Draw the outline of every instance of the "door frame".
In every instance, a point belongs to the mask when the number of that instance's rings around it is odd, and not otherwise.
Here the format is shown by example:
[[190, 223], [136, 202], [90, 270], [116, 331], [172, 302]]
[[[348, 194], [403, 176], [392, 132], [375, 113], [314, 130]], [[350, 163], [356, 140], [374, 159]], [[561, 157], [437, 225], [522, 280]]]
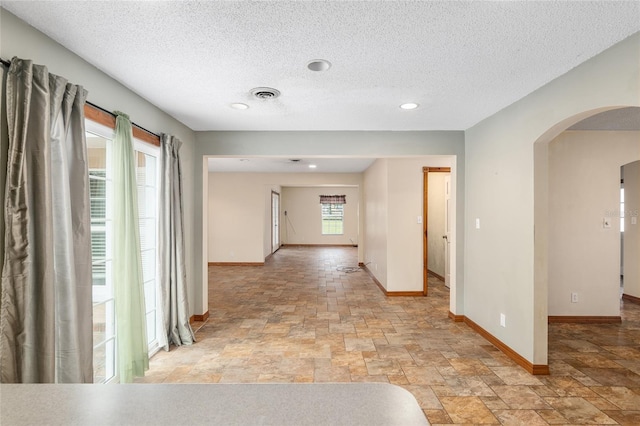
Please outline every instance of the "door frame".
[[[275, 253], [281, 246], [280, 221], [280, 193], [273, 190], [271, 190], [271, 250], [271, 254]], [[276, 225], [278, 228], [278, 246], [274, 248], [274, 228]], [[274, 216], [274, 195], [277, 196], [278, 208], [277, 214], [277, 218]], [[277, 220], [277, 226], [275, 222], [276, 218]]]
[[451, 173], [451, 167], [423, 167], [423, 241], [423, 296], [428, 296], [428, 174], [431, 172], [436, 172]]

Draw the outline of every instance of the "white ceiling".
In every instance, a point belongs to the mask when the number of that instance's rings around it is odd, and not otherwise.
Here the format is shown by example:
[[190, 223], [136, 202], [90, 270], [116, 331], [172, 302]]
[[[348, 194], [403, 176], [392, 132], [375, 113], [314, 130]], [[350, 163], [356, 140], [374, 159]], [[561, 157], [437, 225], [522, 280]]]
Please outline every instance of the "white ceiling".
[[[640, 29], [640, 1], [439, 1], [289, 2], [145, 1], [139, 2], [67, 1], [25, 2], [1, 1], [4, 7], [195, 130], [465, 130]], [[277, 100], [253, 100], [248, 91], [257, 86], [272, 86], [283, 93]], [[312, 72], [306, 68], [307, 61], [322, 58], [333, 64], [327, 72]], [[417, 102], [421, 107], [410, 112], [399, 109], [400, 103]], [[248, 104], [249, 110], [239, 111], [228, 106], [236, 101]]]

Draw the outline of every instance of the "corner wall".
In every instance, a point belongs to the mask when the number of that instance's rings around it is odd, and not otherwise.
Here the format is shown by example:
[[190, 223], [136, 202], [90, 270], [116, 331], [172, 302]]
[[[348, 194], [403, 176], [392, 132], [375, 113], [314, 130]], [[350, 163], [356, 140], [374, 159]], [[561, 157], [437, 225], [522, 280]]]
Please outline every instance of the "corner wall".
[[[620, 184], [621, 165], [640, 158], [640, 132], [592, 131], [565, 131], [549, 143], [549, 292], [549, 316], [620, 316], [620, 311]], [[571, 293], [577, 293], [578, 301], [571, 303]], [[607, 218], [610, 227], [605, 227], [603, 222]]]
[[[270, 253], [271, 243], [271, 189], [281, 193], [281, 214], [280, 218], [281, 230], [285, 229], [285, 218], [283, 214], [285, 209], [284, 187], [314, 187], [343, 185], [358, 187], [362, 182], [362, 175], [358, 173], [333, 174], [321, 173], [213, 173], [208, 173], [207, 218], [207, 262], [218, 262], [262, 263]], [[351, 195], [353, 205], [357, 208], [359, 195], [356, 188], [340, 188], [355, 190]], [[353, 215], [354, 223], [349, 223], [355, 228], [356, 236], [359, 224], [357, 215]], [[318, 199], [314, 198], [313, 206], [318, 206]], [[280, 241], [286, 243], [283, 232]], [[324, 189], [316, 189], [324, 193]]]
[[[283, 187], [281, 194], [281, 240], [283, 244], [338, 245], [352, 245], [351, 239], [356, 244], [358, 243], [359, 223], [358, 213], [359, 201], [359, 189], [355, 187]], [[343, 219], [344, 233], [340, 235], [322, 235], [322, 218], [319, 195], [346, 195], [346, 201], [343, 212]], [[284, 211], [287, 211], [287, 217], [284, 216]]]
[[[547, 365], [547, 279], [543, 261], [549, 254], [533, 250], [545, 248], [546, 233], [538, 234], [544, 227], [544, 218], [534, 218], [534, 144], [547, 142], [571, 125], [590, 115], [611, 108], [640, 105], [640, 34], [637, 33], [469, 129], [465, 133], [466, 160], [465, 257], [465, 315], [534, 365]], [[500, 313], [506, 314], [506, 327], [500, 327]], [[480, 218], [480, 229], [475, 228], [475, 219]]]
[[388, 229], [388, 159], [377, 159], [364, 173], [364, 227], [364, 237], [366, 242], [364, 250], [364, 263], [382, 286], [388, 290], [387, 277]]

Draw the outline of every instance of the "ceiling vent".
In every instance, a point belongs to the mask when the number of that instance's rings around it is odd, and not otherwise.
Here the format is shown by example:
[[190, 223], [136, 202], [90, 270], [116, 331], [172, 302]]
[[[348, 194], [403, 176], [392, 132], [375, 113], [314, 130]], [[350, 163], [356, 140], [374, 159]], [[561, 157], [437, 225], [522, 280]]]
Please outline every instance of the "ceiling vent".
[[251, 94], [256, 98], [265, 100], [268, 99], [274, 99], [280, 96], [280, 92], [277, 90], [273, 88], [265, 87], [259, 87], [251, 90]]

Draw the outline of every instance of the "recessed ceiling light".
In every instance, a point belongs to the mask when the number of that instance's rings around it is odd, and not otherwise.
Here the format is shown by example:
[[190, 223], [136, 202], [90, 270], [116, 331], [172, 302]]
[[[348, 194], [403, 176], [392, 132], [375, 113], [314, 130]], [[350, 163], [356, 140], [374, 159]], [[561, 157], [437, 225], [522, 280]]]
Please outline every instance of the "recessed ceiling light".
[[407, 103], [400, 105], [400, 108], [406, 110], [412, 110], [418, 108], [419, 104], [415, 103]]
[[312, 71], [324, 71], [328, 70], [331, 66], [331, 64], [329, 61], [322, 59], [316, 59], [311, 61], [307, 63], [307, 68]]
[[250, 107], [246, 104], [242, 103], [234, 103], [230, 104], [230, 106], [231, 108], [239, 110], [245, 110], [249, 108]]
[[317, 167], [315, 164], [311, 164], [307, 167], [314, 169]]

